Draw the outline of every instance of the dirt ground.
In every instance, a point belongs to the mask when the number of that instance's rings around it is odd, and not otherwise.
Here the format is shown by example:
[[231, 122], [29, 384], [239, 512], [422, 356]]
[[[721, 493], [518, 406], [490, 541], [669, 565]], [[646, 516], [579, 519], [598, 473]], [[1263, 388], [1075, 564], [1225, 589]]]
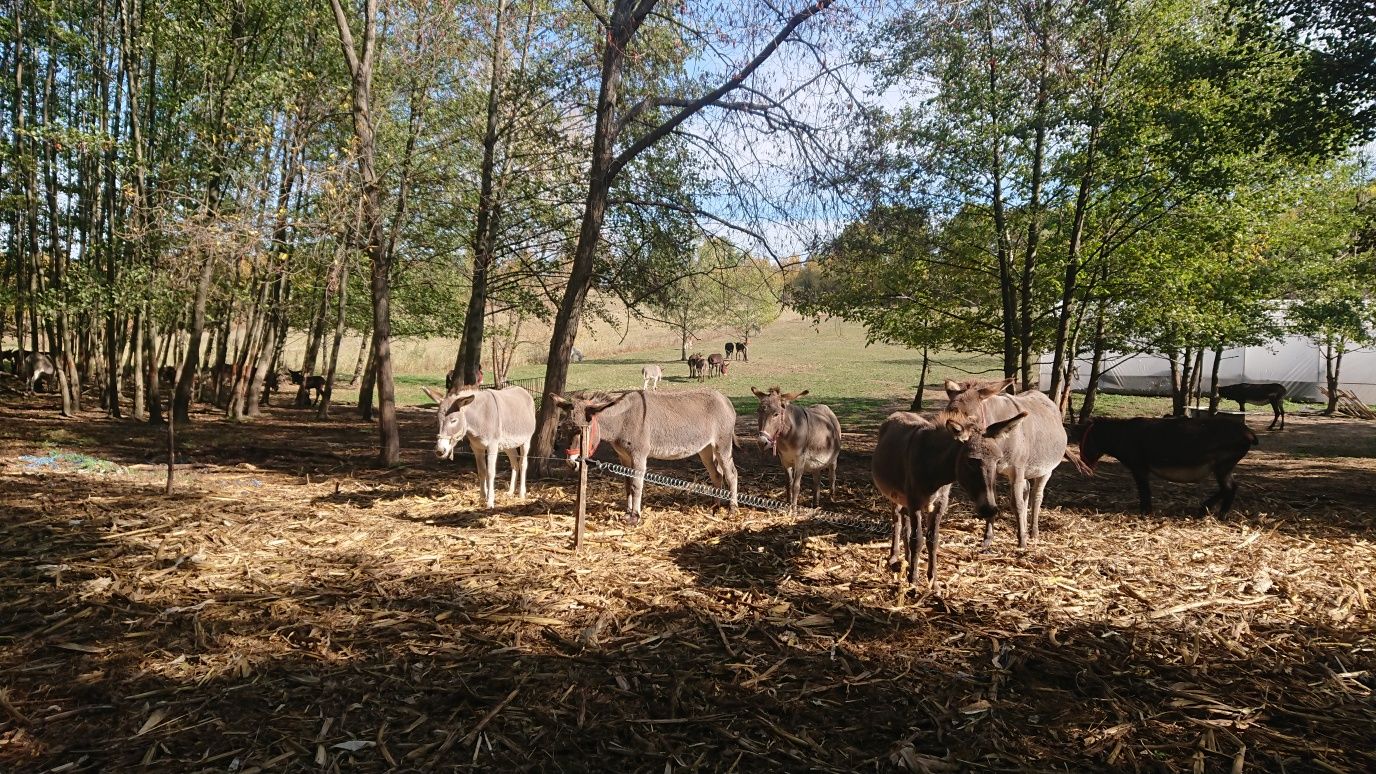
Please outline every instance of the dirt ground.
[[[551, 771], [1376, 771], [1376, 618], [1371, 610], [1376, 460], [1354, 455], [1370, 449], [1376, 423], [1294, 416], [1283, 433], [1252, 417], [1263, 444], [1240, 465], [1237, 510], [1225, 520], [1190, 516], [1206, 489], [1157, 482], [1157, 517], [1138, 517], [1132, 481], [1110, 460], [1089, 480], [1064, 465], [1049, 486], [1040, 542], [1019, 551], [1003, 515], [992, 551], [978, 551], [980, 525], [958, 493], [943, 535], [939, 593], [908, 593], [884, 566], [886, 539], [863, 531], [746, 507], [733, 518], [700, 497], [646, 486], [647, 520], [632, 530], [619, 522], [620, 482], [595, 473], [588, 545], [572, 552], [572, 477], [534, 481], [524, 501], [499, 493], [495, 512], [479, 506], [471, 459], [434, 460], [432, 414], [403, 411], [404, 467], [385, 471], [372, 465], [376, 432], [341, 406], [329, 423], [287, 408], [239, 426], [205, 412], [180, 432], [177, 494], [162, 496], [162, 433], [92, 412], [75, 421], [56, 418], [50, 396], [0, 398], [0, 771], [417, 771], [469, 769]], [[849, 434], [834, 511], [883, 522], [886, 513], [868, 478], [869, 433]], [[744, 492], [779, 497], [784, 476], [744, 435], [738, 454]], [[653, 469], [705, 481], [695, 463], [653, 463]]]

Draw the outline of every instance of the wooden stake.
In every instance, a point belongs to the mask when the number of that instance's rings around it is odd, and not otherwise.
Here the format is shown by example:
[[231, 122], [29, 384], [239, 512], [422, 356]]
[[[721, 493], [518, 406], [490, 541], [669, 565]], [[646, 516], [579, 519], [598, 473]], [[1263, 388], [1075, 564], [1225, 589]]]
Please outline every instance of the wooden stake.
[[588, 429], [584, 428], [580, 434], [579, 479], [576, 503], [577, 510], [576, 515], [575, 536], [574, 550], [581, 548], [583, 537], [586, 512], [587, 490], [587, 478], [589, 447]]
[[173, 495], [175, 456], [175, 432], [174, 428], [175, 422], [174, 399], [170, 397], [168, 406], [167, 421], [167, 478], [165, 490], [165, 496]]

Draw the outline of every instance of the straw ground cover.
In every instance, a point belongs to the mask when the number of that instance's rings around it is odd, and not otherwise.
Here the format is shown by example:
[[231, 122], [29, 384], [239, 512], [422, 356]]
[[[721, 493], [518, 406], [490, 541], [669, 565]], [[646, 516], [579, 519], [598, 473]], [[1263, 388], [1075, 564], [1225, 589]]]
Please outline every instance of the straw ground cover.
[[[1205, 490], [1157, 483], [1158, 517], [1139, 518], [1130, 479], [1109, 461], [1089, 480], [1064, 467], [1051, 482], [1040, 543], [1020, 552], [1003, 517], [992, 552], [978, 551], [980, 525], [959, 495], [943, 535], [939, 593], [908, 594], [882, 566], [888, 547], [880, 536], [746, 508], [734, 517], [696, 497], [648, 487], [646, 522], [628, 530], [617, 521], [621, 483], [593, 475], [590, 541], [577, 555], [570, 550], [572, 491], [569, 475], [533, 483], [525, 501], [499, 494], [495, 511], [480, 508], [470, 460], [436, 461], [431, 453], [433, 415], [421, 409], [403, 410], [404, 468], [373, 469], [374, 428], [345, 418], [318, 424], [307, 412], [273, 408], [261, 422], [234, 425], [207, 413], [180, 430], [182, 466], [176, 495], [162, 496], [161, 435], [91, 413], [79, 421], [56, 420], [50, 397], [0, 396], [0, 771], [732, 770], [913, 771], [1372, 771], [1376, 633], [1369, 588], [1376, 561], [1371, 514], [1376, 468], [1370, 457], [1294, 454], [1327, 443], [1343, 454], [1361, 454], [1375, 427], [1355, 420], [1296, 417], [1283, 433], [1269, 433], [1239, 468], [1238, 512], [1224, 520], [1189, 517]], [[835, 512], [885, 518], [867, 474], [873, 431], [858, 422], [847, 432]], [[779, 497], [784, 476], [748, 438], [752, 416], [740, 417], [742, 490]], [[655, 469], [704, 481], [698, 464], [656, 463]], [[884, 371], [855, 364], [853, 392]], [[911, 398], [896, 365], [894, 405]]]

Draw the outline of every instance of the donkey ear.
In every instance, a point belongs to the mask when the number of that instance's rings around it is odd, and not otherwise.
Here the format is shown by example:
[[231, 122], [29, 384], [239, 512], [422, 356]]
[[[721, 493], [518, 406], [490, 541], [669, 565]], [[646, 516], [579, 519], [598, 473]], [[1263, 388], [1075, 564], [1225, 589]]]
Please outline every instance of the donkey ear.
[[981, 385], [979, 389], [979, 393], [981, 397], [989, 397], [1001, 393], [1009, 387], [1015, 380], [1014, 376], [1002, 380]]
[[429, 387], [423, 387], [423, 392], [433, 401], [438, 404], [442, 402], [444, 396], [437, 391]]
[[751, 389], [752, 392], [757, 398], [762, 399], [766, 397], [768, 393], [763, 392], [752, 386]]
[[945, 425], [946, 429], [958, 440], [962, 442], [967, 441], [970, 436], [970, 429], [963, 423], [954, 419], [948, 419]]
[[1005, 436], [1010, 432], [1024, 419], [1028, 416], [1027, 412], [1020, 412], [1019, 414], [1011, 418], [991, 424], [983, 433], [984, 437], [996, 440]]
[[456, 398], [448, 408], [445, 414], [451, 414], [461, 410], [476, 400], [477, 392], [472, 394], [464, 395]]
[[559, 408], [567, 411], [573, 409], [574, 403], [570, 400], [558, 394], [551, 394], [551, 398]]
[[810, 390], [805, 389], [800, 392], [791, 394], [787, 394], [780, 396], [787, 401], [792, 401], [805, 396], [809, 394]]
[[598, 414], [615, 405], [620, 401], [625, 398], [628, 393], [624, 393], [614, 398], [594, 403], [590, 403], [585, 406], [585, 411], [589, 417]]
[[944, 381], [943, 386], [948, 395], [949, 398], [953, 399], [965, 390], [965, 386], [960, 383], [953, 380], [948, 379]]

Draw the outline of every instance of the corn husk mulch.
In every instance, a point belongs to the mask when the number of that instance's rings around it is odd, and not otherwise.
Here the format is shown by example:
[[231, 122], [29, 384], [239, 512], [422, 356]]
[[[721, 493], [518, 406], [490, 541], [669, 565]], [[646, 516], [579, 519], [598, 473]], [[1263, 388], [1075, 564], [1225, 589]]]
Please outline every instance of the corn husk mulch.
[[[1376, 466], [1371, 459], [1303, 457], [1258, 449], [1240, 465], [1237, 511], [1223, 520], [1189, 515], [1210, 489], [1157, 483], [1157, 516], [1138, 517], [1132, 481], [1112, 462], [1086, 480], [1064, 465], [1049, 486], [1039, 542], [1019, 551], [1004, 513], [991, 552], [979, 551], [981, 525], [959, 493], [942, 535], [938, 590], [909, 591], [885, 566], [887, 539], [802, 517], [745, 509], [734, 517], [701, 498], [647, 486], [645, 522], [631, 529], [620, 522], [621, 480], [593, 477], [587, 545], [572, 552], [573, 478], [533, 480], [527, 498], [506, 497], [504, 460], [495, 511], [479, 503], [471, 460], [433, 460], [429, 413], [404, 412], [405, 468], [381, 471], [370, 464], [376, 431], [346, 416], [321, 424], [288, 409], [239, 427], [205, 414], [183, 429], [177, 494], [163, 497], [160, 434], [96, 416], [63, 422], [45, 408], [10, 400], [0, 416], [0, 769], [11, 771], [365, 771], [383, 770], [682, 771], [1376, 771], [1376, 621], [1371, 610]], [[888, 518], [868, 479], [868, 433], [850, 433], [833, 511]], [[738, 452], [743, 491], [781, 497], [783, 478], [774, 462], [746, 443]], [[705, 481], [697, 461], [653, 464], [656, 470]]]

